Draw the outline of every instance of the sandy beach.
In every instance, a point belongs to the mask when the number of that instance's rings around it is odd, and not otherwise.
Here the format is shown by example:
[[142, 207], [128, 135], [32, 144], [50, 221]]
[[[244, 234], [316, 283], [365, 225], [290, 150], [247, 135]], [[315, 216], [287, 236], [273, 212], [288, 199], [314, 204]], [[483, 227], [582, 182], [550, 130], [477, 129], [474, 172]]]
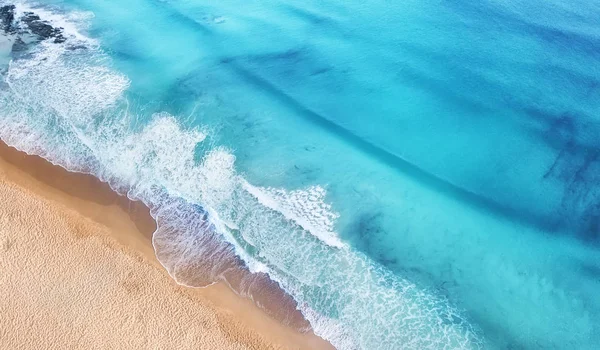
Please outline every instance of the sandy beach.
[[276, 349], [281, 348], [304, 349], [331, 349], [329, 344], [311, 332], [303, 333], [276, 321], [248, 299], [238, 296], [221, 282], [200, 290], [177, 285], [155, 259], [150, 237], [156, 226], [145, 206], [117, 195], [92, 176], [70, 173], [37, 157], [25, 155], [1, 143], [0, 151], [0, 349], [40, 349], [44, 348], [93, 349]]

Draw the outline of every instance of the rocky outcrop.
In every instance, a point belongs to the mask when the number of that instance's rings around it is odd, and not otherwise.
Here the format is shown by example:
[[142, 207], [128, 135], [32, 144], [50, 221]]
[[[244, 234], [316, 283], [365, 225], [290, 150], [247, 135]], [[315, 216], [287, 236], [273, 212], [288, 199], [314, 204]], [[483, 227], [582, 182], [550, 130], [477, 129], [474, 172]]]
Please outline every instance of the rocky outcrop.
[[7, 34], [17, 35], [17, 37], [20, 42], [15, 41], [16, 48], [22, 51], [24, 43], [29, 40], [23, 40], [20, 36], [27, 35], [31, 35], [40, 41], [44, 40], [53, 39], [53, 43], [62, 43], [67, 40], [63, 33], [63, 28], [58, 27], [54, 27], [49, 23], [41, 19], [38, 15], [33, 12], [25, 12], [21, 17], [17, 18], [14, 5], [7, 5], [0, 7], [0, 30]]
[[23, 17], [19, 20], [28, 27], [32, 34], [37, 35], [40, 40], [44, 40], [48, 39], [53, 38], [55, 43], [61, 43], [66, 41], [66, 38], [62, 35], [63, 28], [57, 28], [53, 27], [47, 22], [40, 19], [40, 17], [32, 12], [25, 12]]
[[9, 33], [13, 33], [17, 30], [14, 26], [15, 16], [14, 12], [15, 10], [15, 5], [7, 5], [0, 7], [0, 27], [4, 32]]
[[25, 12], [21, 14], [17, 13], [15, 5], [6, 5], [0, 7], [0, 35], [8, 35], [9, 40], [13, 42], [12, 49], [13, 59], [28, 52], [29, 47], [37, 42], [44, 41], [51, 41], [54, 43], [63, 43], [68, 40], [64, 35], [62, 27], [54, 27], [47, 21], [43, 20], [40, 16], [33, 12]]

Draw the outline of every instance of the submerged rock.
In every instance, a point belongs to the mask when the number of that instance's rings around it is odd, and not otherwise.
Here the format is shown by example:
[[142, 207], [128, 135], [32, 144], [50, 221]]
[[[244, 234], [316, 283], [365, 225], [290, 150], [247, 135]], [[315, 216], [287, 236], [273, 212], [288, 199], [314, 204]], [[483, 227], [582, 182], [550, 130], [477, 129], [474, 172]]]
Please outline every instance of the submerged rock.
[[28, 47], [26, 43], [20, 38], [17, 38], [14, 42], [12, 46], [12, 52], [15, 53], [26, 51]]

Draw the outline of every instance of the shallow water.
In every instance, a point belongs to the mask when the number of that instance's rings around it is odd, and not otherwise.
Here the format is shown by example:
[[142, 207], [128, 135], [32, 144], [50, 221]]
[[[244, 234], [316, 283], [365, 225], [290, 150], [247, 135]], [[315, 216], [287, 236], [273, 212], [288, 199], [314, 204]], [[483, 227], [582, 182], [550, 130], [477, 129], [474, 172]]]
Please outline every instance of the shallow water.
[[[1, 138], [22, 149], [42, 155], [70, 169], [90, 171], [133, 197], [152, 203], [167, 227], [184, 227], [182, 235], [156, 234], [154, 243], [160, 261], [181, 284], [198, 285], [194, 269], [199, 260], [224, 261], [231, 253], [240, 256], [253, 271], [265, 271], [294, 297], [315, 331], [340, 348], [595, 348], [599, 347], [600, 285], [598, 206], [598, 139], [600, 26], [596, 18], [600, 6], [592, 2], [519, 2], [412, 1], [393, 5], [379, 0], [366, 5], [356, 1], [257, 2], [235, 1], [113, 1], [69, 0], [19, 5], [16, 11], [32, 10], [64, 30], [67, 42], [32, 44], [30, 54], [14, 58], [0, 88]], [[205, 219], [226, 243], [214, 255], [202, 244], [206, 228]]]

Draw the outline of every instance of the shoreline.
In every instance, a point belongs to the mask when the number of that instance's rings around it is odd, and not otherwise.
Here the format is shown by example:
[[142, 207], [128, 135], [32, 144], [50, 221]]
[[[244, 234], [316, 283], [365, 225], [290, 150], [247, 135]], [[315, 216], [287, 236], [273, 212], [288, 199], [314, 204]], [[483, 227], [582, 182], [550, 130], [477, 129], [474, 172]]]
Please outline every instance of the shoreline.
[[[143, 263], [167, 277], [171, 288], [190, 299], [200, 307], [208, 306], [214, 308], [218, 318], [235, 320], [250, 332], [265, 340], [267, 344], [277, 347], [300, 349], [333, 349], [333, 346], [310, 331], [303, 333], [295, 329], [304, 327], [305, 319], [297, 320], [297, 315], [289, 316], [292, 324], [304, 326], [293, 328], [275, 319], [248, 297], [240, 296], [222, 281], [203, 288], [192, 288], [179, 285], [171, 278], [155, 256], [152, 244], [152, 235], [156, 228], [156, 223], [150, 214], [149, 208], [139, 201], [133, 201], [116, 193], [105, 183], [91, 175], [69, 172], [61, 167], [53, 164], [38, 156], [27, 154], [7, 145], [0, 139], [0, 181], [15, 185], [31, 195], [49, 203], [103, 228], [104, 234], [94, 233], [102, 238], [113, 242], [112, 249]], [[265, 284], [255, 290], [252, 298], [258, 298], [257, 302], [263, 306], [267, 302], [272, 303], [272, 308], [276, 314], [279, 308], [290, 308], [289, 297], [271, 281], [265, 276], [252, 276], [254, 281]], [[246, 268], [240, 273], [249, 274]], [[265, 294], [262, 301], [260, 293]], [[220, 323], [227, 325], [228, 321]]]

